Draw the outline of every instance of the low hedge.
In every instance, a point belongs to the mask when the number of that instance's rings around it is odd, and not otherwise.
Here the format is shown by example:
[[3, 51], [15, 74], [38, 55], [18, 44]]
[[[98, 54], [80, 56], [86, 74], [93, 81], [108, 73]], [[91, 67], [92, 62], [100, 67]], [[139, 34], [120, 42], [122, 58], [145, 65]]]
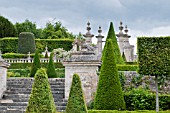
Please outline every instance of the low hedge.
[[[145, 110], [133, 111], [123, 111], [109, 110], [89, 110], [88, 113], [156, 113], [156, 111], [152, 111], [154, 110], [151, 111], [149, 110]], [[170, 111], [159, 111], [159, 113], [170, 113]]]
[[[48, 51], [52, 51], [53, 49], [62, 48], [67, 51], [71, 49], [72, 47], [72, 45], [73, 39], [35, 39], [36, 49], [40, 52], [44, 52], [45, 50], [46, 44], [48, 47]], [[3, 53], [17, 53], [18, 51], [18, 38], [16, 37], [8, 37], [0, 39], [0, 49], [2, 52]]]
[[[30, 68], [32, 65], [32, 63], [11, 63], [10, 67], [8, 68], [11, 69], [21, 69]], [[60, 62], [56, 63], [54, 63], [56, 69], [57, 68], [64, 68], [63, 64]], [[45, 68], [47, 68], [48, 63], [41, 63], [41, 66]]]
[[137, 71], [138, 69], [138, 65], [117, 65], [118, 71]]
[[[7, 76], [10, 77], [29, 77], [30, 73], [30, 69], [28, 68], [24, 69], [8, 69], [7, 72]], [[56, 68], [55, 70], [58, 78], [64, 78], [65, 76], [65, 69], [63, 68]]]
[[[6, 58], [27, 58], [28, 56], [28, 54], [24, 54], [14, 53], [6, 53], [1, 55], [3, 56], [1, 57]], [[32, 59], [35, 55], [36, 54], [30, 54], [30, 56]], [[39, 54], [39, 57], [41, 58], [45, 57], [41, 54]]]

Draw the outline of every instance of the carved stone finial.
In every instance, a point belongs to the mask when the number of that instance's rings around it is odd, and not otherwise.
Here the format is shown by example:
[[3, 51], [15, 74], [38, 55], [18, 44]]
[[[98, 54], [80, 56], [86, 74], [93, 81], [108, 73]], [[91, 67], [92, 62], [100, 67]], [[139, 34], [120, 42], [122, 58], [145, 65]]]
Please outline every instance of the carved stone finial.
[[101, 36], [102, 31], [101, 26], [99, 26], [99, 30], [98, 31], [99, 35], [97, 36]]
[[120, 24], [119, 29], [122, 33], [123, 28], [122, 24], [123, 24], [121, 20]]
[[125, 27], [125, 30], [124, 30], [126, 34], [128, 33], [127, 24]]
[[88, 27], [87, 25], [87, 30], [88, 32], [86, 33], [90, 33], [91, 27], [90, 26], [90, 22], [87, 23]]
[[48, 48], [46, 44], [45, 51], [48, 51]]

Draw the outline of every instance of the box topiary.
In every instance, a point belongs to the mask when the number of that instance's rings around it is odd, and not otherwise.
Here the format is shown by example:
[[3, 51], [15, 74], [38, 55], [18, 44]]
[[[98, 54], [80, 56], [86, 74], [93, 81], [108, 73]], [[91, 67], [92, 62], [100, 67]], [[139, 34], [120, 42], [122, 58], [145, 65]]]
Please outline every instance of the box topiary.
[[36, 46], [35, 45], [34, 34], [29, 32], [23, 32], [19, 34], [18, 45], [18, 53], [27, 54], [29, 53], [27, 52], [34, 53], [35, 53]]
[[110, 39], [108, 39], [105, 46], [105, 53], [102, 59], [103, 60], [101, 68], [101, 72], [99, 76], [99, 80], [96, 94], [94, 102], [94, 109], [99, 110], [121, 110], [126, 108], [121, 86], [120, 81], [118, 76], [118, 72], [116, 64], [114, 52], [111, 51], [113, 51], [113, 47], [112, 40]]
[[78, 75], [76, 74], [73, 75], [72, 83], [71, 87], [68, 101], [66, 109], [66, 113], [87, 113], [87, 108], [85, 102], [82, 88], [80, 79]]
[[50, 57], [50, 58], [47, 68], [47, 74], [49, 78], [57, 78], [57, 74], [56, 73], [54, 64], [53, 59], [53, 54], [51, 52]]
[[33, 84], [31, 93], [26, 111], [25, 113], [56, 113], [56, 108], [50, 86], [46, 72], [46, 70], [41, 68], [42, 69], [40, 69], [36, 72], [35, 79]]

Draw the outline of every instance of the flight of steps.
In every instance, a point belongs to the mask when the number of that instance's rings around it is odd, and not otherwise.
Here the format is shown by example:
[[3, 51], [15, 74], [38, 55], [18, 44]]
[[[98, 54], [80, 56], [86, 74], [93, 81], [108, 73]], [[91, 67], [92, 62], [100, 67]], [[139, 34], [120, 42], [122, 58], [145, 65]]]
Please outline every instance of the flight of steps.
[[[28, 102], [29, 96], [31, 92], [32, 84], [34, 80], [33, 78], [8, 78], [7, 83], [7, 89], [4, 93], [3, 99], [0, 100], [0, 113], [24, 113], [24, 112], [26, 109]], [[53, 95], [57, 110], [58, 111], [60, 112], [65, 110], [67, 101], [64, 99], [64, 95], [65, 79], [61, 79], [52, 78], [54, 79], [49, 79], [50, 84]]]

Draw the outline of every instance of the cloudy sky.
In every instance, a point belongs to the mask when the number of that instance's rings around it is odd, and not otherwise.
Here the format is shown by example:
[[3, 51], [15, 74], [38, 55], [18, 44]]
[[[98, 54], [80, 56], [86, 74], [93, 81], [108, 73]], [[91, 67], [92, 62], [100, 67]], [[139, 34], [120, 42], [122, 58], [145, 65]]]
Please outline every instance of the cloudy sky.
[[114, 22], [114, 27], [117, 34], [119, 30], [118, 28], [120, 21], [123, 21], [123, 26], [128, 25], [129, 30], [129, 34], [131, 35], [130, 43], [136, 46], [136, 37], [141, 36], [170, 36], [170, 0], [0, 0], [0, 15], [1, 15], [9, 19], [12, 23], [18, 22], [22, 22], [26, 19], [36, 23], [40, 27], [44, 27], [47, 21], [51, 21], [55, 22], [56, 21], [61, 21], [63, 25], [71, 32], [74, 34], [82, 33], [86, 33], [86, 22], [90, 21], [92, 29], [93, 34], [97, 35], [98, 26], [101, 26], [103, 30], [103, 35], [106, 36], [108, 31], [110, 21]]

